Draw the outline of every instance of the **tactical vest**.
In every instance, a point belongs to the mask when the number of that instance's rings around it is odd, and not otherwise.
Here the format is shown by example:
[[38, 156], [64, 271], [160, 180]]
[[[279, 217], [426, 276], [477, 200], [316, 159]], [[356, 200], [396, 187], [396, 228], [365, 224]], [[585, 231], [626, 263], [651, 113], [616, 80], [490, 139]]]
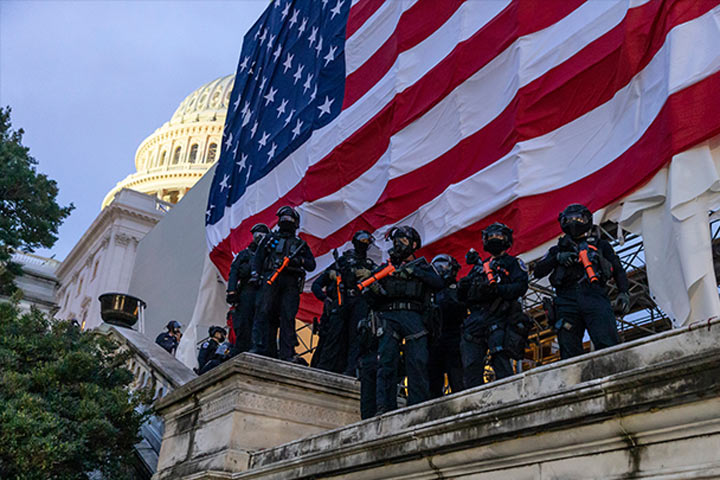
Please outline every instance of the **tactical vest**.
[[400, 278], [392, 275], [383, 279], [382, 284], [385, 291], [385, 298], [390, 301], [423, 301], [425, 298], [424, 285], [418, 278]]
[[[583, 250], [585, 250], [592, 265], [591, 270], [597, 277], [599, 284], [604, 285], [612, 276], [613, 271], [611, 262], [603, 255], [601, 250], [598, 245], [598, 240], [594, 237], [588, 237], [586, 241], [580, 242], [577, 246], [578, 253]], [[550, 282], [553, 287], [558, 288], [579, 282], [590, 280], [588, 271], [579, 260], [577, 263], [569, 267], [558, 265], [550, 276]], [[562, 251], [569, 251], [564, 249]]]

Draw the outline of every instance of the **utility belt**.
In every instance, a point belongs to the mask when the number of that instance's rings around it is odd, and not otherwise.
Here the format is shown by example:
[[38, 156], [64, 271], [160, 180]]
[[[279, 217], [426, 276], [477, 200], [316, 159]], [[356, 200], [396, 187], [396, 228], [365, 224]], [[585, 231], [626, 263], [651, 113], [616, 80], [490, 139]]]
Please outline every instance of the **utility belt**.
[[407, 311], [420, 312], [424, 311], [425, 307], [424, 303], [419, 301], [393, 301], [385, 304], [379, 309], [382, 311]]

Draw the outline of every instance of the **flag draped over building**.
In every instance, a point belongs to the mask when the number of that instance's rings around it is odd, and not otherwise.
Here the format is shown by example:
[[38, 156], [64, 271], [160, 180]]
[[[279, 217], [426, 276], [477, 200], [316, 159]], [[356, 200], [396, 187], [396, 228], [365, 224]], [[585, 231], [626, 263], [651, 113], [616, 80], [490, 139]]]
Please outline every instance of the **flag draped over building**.
[[332, 248], [346, 249], [354, 230], [369, 229], [378, 239], [393, 225], [408, 224], [420, 231], [426, 255], [444, 252], [461, 258], [470, 246], [478, 247], [481, 229], [497, 220], [515, 229], [514, 254], [529, 250], [558, 235], [557, 213], [569, 203], [581, 202], [595, 211], [631, 193], [646, 182], [677, 154], [720, 132], [720, 0], [556, 0], [275, 0], [245, 37], [226, 122], [221, 153], [209, 199], [206, 221], [211, 259], [226, 276], [234, 254], [250, 243], [250, 227], [258, 221], [274, 225], [276, 209], [285, 204], [297, 206], [302, 217], [301, 233], [318, 259], [318, 272], [332, 262]]

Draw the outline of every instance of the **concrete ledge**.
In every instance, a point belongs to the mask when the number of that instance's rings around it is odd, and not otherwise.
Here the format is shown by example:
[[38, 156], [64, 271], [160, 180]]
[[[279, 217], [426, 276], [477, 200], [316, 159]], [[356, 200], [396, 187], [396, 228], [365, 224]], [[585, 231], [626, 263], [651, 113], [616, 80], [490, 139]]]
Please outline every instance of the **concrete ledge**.
[[237, 479], [368, 478], [496, 478], [500, 471], [509, 478], [706, 478], [702, 472], [720, 471], [720, 374], [720, 323], [716, 321], [672, 331], [528, 371], [507, 379], [308, 438], [251, 454], [249, 471], [232, 476]]
[[156, 479], [221, 478], [225, 475], [248, 469], [251, 452], [359, 421], [359, 383], [351, 378], [251, 354], [244, 353], [180, 387], [156, 403], [155, 407], [165, 420], [165, 429]]

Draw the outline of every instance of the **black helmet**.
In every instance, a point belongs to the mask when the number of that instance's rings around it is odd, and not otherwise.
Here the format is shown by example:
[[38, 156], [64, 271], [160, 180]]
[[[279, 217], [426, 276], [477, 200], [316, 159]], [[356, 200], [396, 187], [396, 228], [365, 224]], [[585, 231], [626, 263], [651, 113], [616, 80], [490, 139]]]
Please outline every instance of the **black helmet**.
[[367, 252], [369, 245], [373, 243], [375, 239], [369, 231], [363, 230], [359, 230], [353, 235], [352, 239], [352, 243], [354, 248], [356, 252], [363, 253]]
[[580, 237], [591, 230], [592, 226], [592, 214], [588, 208], [580, 204], [571, 204], [564, 209], [558, 216], [559, 222], [564, 233], [574, 238]]
[[223, 337], [226, 334], [225, 329], [219, 326], [211, 326], [208, 331], [210, 337], [214, 337], [215, 333], [222, 333]]
[[407, 226], [402, 226], [398, 227], [393, 227], [385, 237], [393, 242], [393, 246], [389, 251], [391, 259], [398, 261], [402, 261], [422, 246], [420, 235], [413, 227]]
[[455, 258], [447, 254], [439, 254], [433, 258], [431, 264], [440, 276], [448, 283], [454, 283], [457, 275], [460, 269], [460, 264]]
[[270, 233], [270, 229], [269, 228], [266, 224], [262, 223], [258, 223], [253, 226], [250, 231], [253, 234], [257, 232], [265, 233], [266, 234]]
[[290, 206], [282, 206], [277, 212], [278, 222], [278, 226], [281, 231], [287, 231], [294, 232], [299, 226], [300, 220], [300, 216], [296, 210]]
[[168, 322], [168, 325], [167, 323], [166, 328], [170, 331], [180, 330], [182, 327], [182, 325], [177, 321], [173, 321], [175, 320]]
[[498, 255], [512, 246], [513, 240], [513, 230], [504, 224], [496, 222], [485, 228], [482, 232], [483, 246], [484, 250], [493, 255]]

